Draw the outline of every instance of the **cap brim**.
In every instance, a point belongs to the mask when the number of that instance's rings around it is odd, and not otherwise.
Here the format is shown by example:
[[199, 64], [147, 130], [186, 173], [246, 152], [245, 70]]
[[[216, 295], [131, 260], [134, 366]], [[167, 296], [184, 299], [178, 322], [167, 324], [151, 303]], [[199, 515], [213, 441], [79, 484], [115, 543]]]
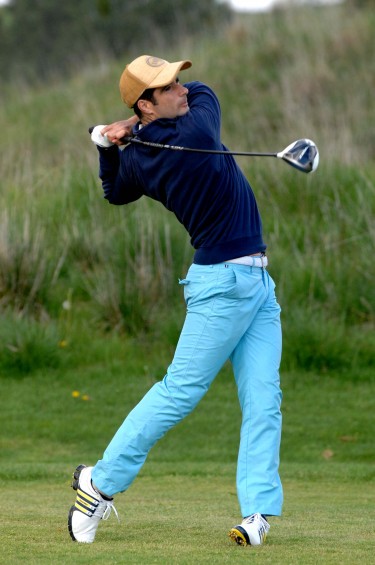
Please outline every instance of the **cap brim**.
[[191, 61], [187, 60], [171, 63], [170, 63], [164, 68], [161, 71], [149, 85], [148, 88], [157, 88], [168, 85], [174, 81], [181, 70], [185, 70], [191, 67], [192, 65]]

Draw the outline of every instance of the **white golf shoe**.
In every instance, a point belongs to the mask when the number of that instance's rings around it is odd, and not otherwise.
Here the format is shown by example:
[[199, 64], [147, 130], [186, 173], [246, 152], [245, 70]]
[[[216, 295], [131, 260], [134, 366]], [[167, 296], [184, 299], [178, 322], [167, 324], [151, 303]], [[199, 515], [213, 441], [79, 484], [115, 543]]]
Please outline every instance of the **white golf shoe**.
[[68, 519], [68, 527], [70, 535], [73, 541], [77, 541], [83, 543], [93, 543], [97, 529], [101, 519], [106, 520], [109, 518], [112, 508], [118, 518], [117, 512], [113, 504], [113, 499], [109, 500], [104, 499], [92, 486], [91, 477], [92, 467], [87, 467], [84, 465], [79, 465], [74, 472], [71, 486], [77, 493], [75, 503], [70, 509]]
[[255, 513], [244, 519], [241, 524], [236, 526], [231, 529], [228, 535], [233, 541], [239, 545], [245, 546], [248, 545], [260, 545], [265, 542], [270, 526], [266, 519], [259, 513]]

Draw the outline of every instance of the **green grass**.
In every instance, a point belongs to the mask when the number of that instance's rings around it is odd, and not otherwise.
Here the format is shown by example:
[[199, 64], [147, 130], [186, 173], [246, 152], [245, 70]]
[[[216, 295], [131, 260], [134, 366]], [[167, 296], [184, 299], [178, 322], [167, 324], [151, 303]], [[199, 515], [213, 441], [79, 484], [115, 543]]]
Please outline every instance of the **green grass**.
[[[313, 175], [303, 175], [276, 159], [239, 159], [254, 190], [261, 212], [270, 263], [269, 270], [276, 282], [279, 301], [286, 314], [284, 324], [290, 339], [284, 343], [284, 364], [290, 370], [352, 370], [360, 364], [362, 369], [373, 365], [375, 310], [374, 269], [372, 257], [375, 242], [374, 221], [375, 186], [372, 148], [374, 144], [372, 79], [374, 19], [371, 9], [354, 10], [345, 5], [328, 8], [304, 8], [238, 18], [218, 38], [213, 35], [194, 43], [188, 39], [161, 54], [170, 60], [189, 56], [195, 65], [184, 73], [185, 80], [201, 79], [214, 87], [222, 105], [222, 140], [231, 149], [278, 151], [295, 138], [309, 136], [317, 142], [321, 157], [320, 167]], [[124, 61], [105, 61], [97, 68], [85, 68], [75, 77], [35, 87], [9, 85], [0, 105], [0, 126], [8, 143], [0, 155], [0, 313], [7, 316], [7, 328], [0, 329], [0, 368], [7, 371], [40, 363], [40, 354], [28, 359], [31, 342], [40, 353], [42, 349], [19, 329], [20, 319], [30, 318], [42, 328], [32, 327], [32, 335], [44, 334], [49, 340], [61, 321], [61, 306], [70, 292], [73, 301], [72, 320], [83, 316], [89, 326], [133, 336], [159, 325], [181, 301], [174, 282], [184, 275], [193, 255], [188, 236], [175, 218], [156, 203], [145, 199], [125, 207], [109, 206], [103, 199], [97, 175], [98, 157], [86, 129], [96, 122], [106, 123], [130, 114], [120, 101], [117, 85]], [[64, 355], [56, 351], [49, 363], [59, 365]], [[21, 153], [18, 132], [23, 131]]]
[[[30, 377], [1, 379], [0, 419], [1, 439], [0, 491], [3, 502], [1, 563], [98, 563], [105, 562], [142, 564], [243, 563], [250, 558], [257, 563], [290, 564], [326, 564], [373, 563], [374, 533], [373, 405], [374, 385], [370, 374], [360, 373], [341, 379], [340, 374], [286, 373], [282, 377], [284, 425], [281, 472], [285, 492], [284, 517], [271, 519], [271, 530], [266, 546], [259, 548], [242, 548], [232, 545], [226, 535], [228, 529], [240, 518], [235, 487], [235, 471], [240, 417], [235, 388], [229, 365], [224, 368], [197, 409], [155, 446], [139, 476], [127, 493], [115, 498], [122, 523], [113, 518], [101, 525], [94, 546], [82, 546], [71, 542], [66, 527], [67, 512], [75, 497], [69, 486], [72, 469], [80, 462], [94, 464], [124, 416], [157, 378], [162, 377], [171, 352], [164, 345], [151, 340], [146, 352], [143, 340], [122, 343], [116, 338], [107, 338], [101, 353], [88, 365], [86, 360], [68, 368], [36, 372]], [[79, 391], [80, 396], [73, 398], [72, 391]]]
[[246, 563], [250, 560], [255, 563], [290, 564], [343, 564], [362, 563], [366, 565], [373, 563], [374, 540], [373, 520], [374, 516], [373, 504], [365, 485], [357, 482], [348, 490], [347, 485], [326, 481], [318, 486], [291, 480], [285, 481], [286, 504], [283, 519], [271, 519], [271, 532], [266, 544], [260, 548], [242, 548], [233, 545], [226, 536], [227, 530], [233, 525], [234, 501], [233, 482], [229, 477], [215, 474], [196, 477], [164, 473], [162, 477], [140, 478], [137, 483], [117, 504], [121, 519], [120, 525], [114, 517], [100, 526], [95, 543], [91, 546], [73, 544], [68, 536], [65, 522], [67, 509], [72, 499], [67, 483], [46, 486], [21, 483], [7, 489], [7, 496], [12, 500], [12, 510], [2, 522], [2, 563], [12, 564], [21, 563], [130, 563], [140, 565], [146, 563], [190, 565], [194, 563]]

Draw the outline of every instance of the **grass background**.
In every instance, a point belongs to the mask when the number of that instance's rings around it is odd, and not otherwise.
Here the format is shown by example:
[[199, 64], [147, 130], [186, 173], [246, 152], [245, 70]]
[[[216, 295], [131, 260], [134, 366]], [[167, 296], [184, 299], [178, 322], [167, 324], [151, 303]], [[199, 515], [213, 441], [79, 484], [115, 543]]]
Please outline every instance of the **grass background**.
[[[322, 376], [287, 373], [283, 378], [284, 406], [284, 425], [281, 472], [285, 493], [284, 517], [270, 519], [271, 529], [266, 545], [260, 548], [239, 548], [231, 543], [226, 533], [239, 517], [235, 486], [236, 454], [238, 442], [239, 414], [234, 383], [228, 365], [222, 370], [208, 394], [195, 411], [155, 446], [138, 478], [129, 490], [116, 498], [121, 524], [113, 517], [101, 525], [94, 546], [82, 546], [71, 542], [66, 528], [67, 510], [74, 500], [74, 491], [69, 487], [71, 472], [78, 463], [95, 461], [127, 411], [147, 389], [152, 379], [146, 366], [125, 359], [71, 372], [38, 373], [22, 381], [8, 380], [2, 388], [1, 405], [2, 454], [0, 485], [4, 511], [2, 519], [2, 563], [72, 563], [77, 562], [150, 563], [242, 563], [249, 559], [257, 563], [310, 564], [321, 562], [326, 564], [373, 563], [374, 546], [373, 385], [370, 379], [361, 382], [341, 381], [339, 375]], [[158, 355], [143, 352], [143, 361], [153, 366], [159, 362]], [[72, 391], [80, 391], [80, 396], [73, 398]], [[140, 353], [135, 343], [133, 354]]]
[[284, 423], [281, 472], [285, 490], [284, 517], [272, 520], [268, 544], [257, 549], [233, 547], [225, 533], [240, 518], [234, 485], [240, 414], [230, 367], [226, 365], [197, 410], [156, 445], [130, 491], [115, 500], [122, 524], [113, 519], [101, 525], [96, 543], [89, 547], [71, 543], [66, 526], [67, 512], [75, 497], [69, 486], [71, 474], [78, 463], [94, 464], [126, 414], [155, 381], [161, 379], [171, 359], [185, 311], [177, 279], [183, 275], [193, 255], [186, 235], [172, 216], [150, 201], [118, 208], [103, 203], [97, 177], [97, 155], [88, 137], [87, 126], [120, 118], [123, 112], [116, 86], [123, 64], [103, 60], [68, 81], [56, 80], [38, 87], [11, 84], [1, 96], [0, 125], [6, 143], [0, 154], [0, 431], [1, 563], [182, 563], [263, 563], [288, 564], [373, 563], [374, 545], [374, 270], [373, 264], [375, 187], [374, 84], [373, 64], [375, 20], [373, 10], [343, 6], [285, 11], [237, 19], [221, 37], [208, 36], [199, 42], [185, 41], [161, 55], [171, 60], [188, 56], [195, 62], [185, 79], [201, 78], [216, 88], [223, 108], [223, 141], [233, 149], [280, 150], [295, 138], [309, 136], [318, 143], [322, 164], [314, 175], [301, 175], [278, 160], [240, 160], [255, 191], [262, 212], [272, 274], [283, 311], [284, 341], [282, 376]]

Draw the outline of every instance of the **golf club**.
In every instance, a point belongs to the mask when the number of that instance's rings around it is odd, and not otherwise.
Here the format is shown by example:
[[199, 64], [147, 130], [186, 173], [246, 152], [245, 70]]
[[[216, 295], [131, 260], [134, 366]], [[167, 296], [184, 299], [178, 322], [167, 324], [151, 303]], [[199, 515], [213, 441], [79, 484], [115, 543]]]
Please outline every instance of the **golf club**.
[[[141, 145], [159, 149], [201, 153], [261, 157], [274, 157], [282, 159], [296, 169], [305, 173], [313, 172], [317, 169], [319, 162], [319, 152], [315, 143], [309, 139], [300, 139], [293, 142], [280, 152], [273, 152], [269, 153], [261, 152], [247, 152], [222, 150], [200, 149], [169, 145], [148, 141], [141, 140], [136, 137], [125, 137], [121, 139], [125, 144], [129, 143]], [[111, 144], [106, 137], [101, 135], [100, 131], [105, 126], [97, 126], [93, 128], [89, 128], [93, 142], [104, 147], [109, 147]]]

